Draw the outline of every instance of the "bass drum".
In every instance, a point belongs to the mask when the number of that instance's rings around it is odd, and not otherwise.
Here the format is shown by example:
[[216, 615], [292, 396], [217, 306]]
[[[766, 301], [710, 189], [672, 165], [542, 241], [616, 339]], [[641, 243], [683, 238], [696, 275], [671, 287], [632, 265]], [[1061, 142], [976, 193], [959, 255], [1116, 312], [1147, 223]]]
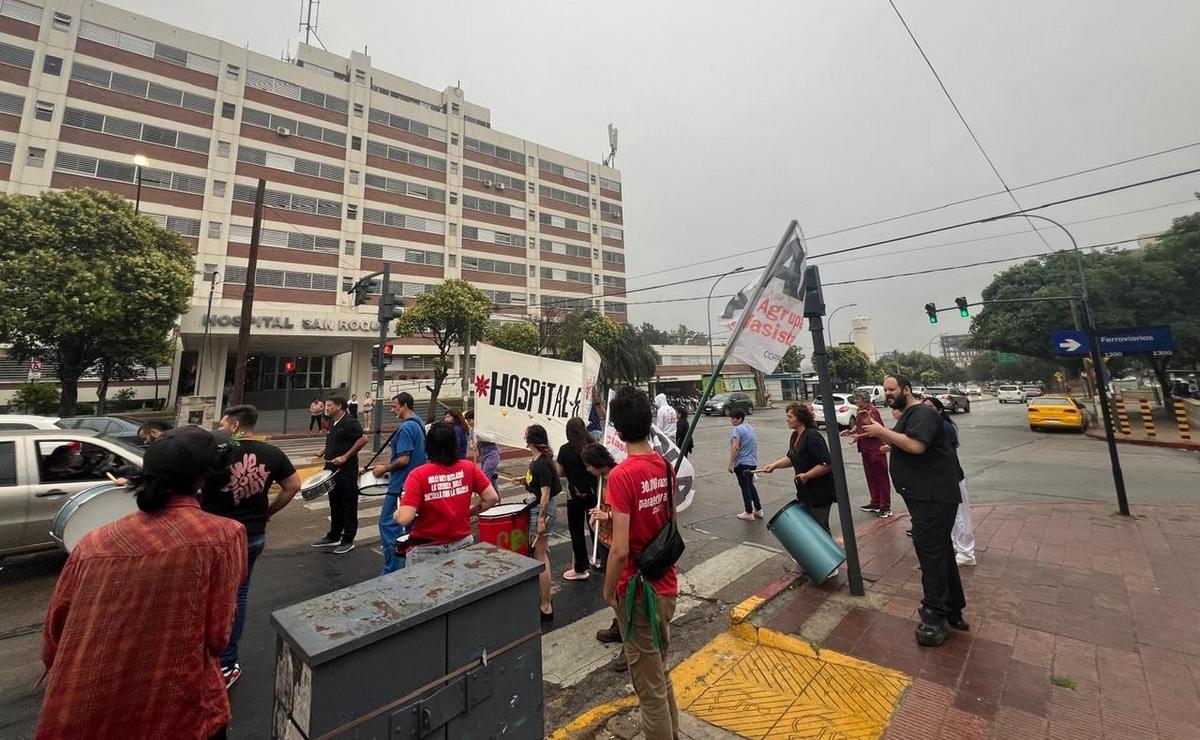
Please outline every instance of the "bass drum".
[[53, 539], [70, 553], [83, 536], [92, 531], [138, 511], [137, 505], [130, 489], [106, 483], [83, 490], [67, 501], [54, 519], [50, 533]]
[[381, 477], [377, 477], [371, 471], [366, 471], [360, 477], [358, 483], [360, 494], [364, 496], [380, 496], [384, 495], [388, 492], [389, 480], [388, 473]]

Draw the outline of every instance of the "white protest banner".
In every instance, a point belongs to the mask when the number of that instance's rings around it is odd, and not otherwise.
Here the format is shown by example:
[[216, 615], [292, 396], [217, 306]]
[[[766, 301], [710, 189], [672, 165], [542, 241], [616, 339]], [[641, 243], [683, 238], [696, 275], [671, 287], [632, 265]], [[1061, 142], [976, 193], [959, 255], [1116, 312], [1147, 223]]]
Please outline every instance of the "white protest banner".
[[602, 362], [599, 353], [585, 341], [582, 344], [582, 367], [584, 399], [585, 410], [580, 414], [586, 419], [591, 407], [597, 383]]
[[[803, 325], [804, 305], [804, 276], [806, 264], [806, 251], [802, 233], [797, 223], [793, 221], [764, 275], [732, 298], [721, 317], [728, 329], [735, 332], [728, 353], [765, 373], [773, 373], [786, 351], [796, 343]], [[766, 277], [761, 293], [751, 306], [747, 296], [754, 294], [754, 287], [763, 283]], [[736, 334], [736, 329], [745, 312], [749, 313], [742, 331]]]
[[551, 446], [555, 450], [566, 442], [565, 425], [574, 416], [586, 416], [588, 406], [583, 387], [583, 370], [581, 364], [502, 350], [486, 344], [479, 344], [473, 383], [475, 398], [475, 427], [478, 435], [496, 443], [521, 448], [525, 447], [524, 432], [530, 424], [539, 424], [546, 428]]
[[[692, 503], [695, 493], [695, 472], [690, 460], [684, 457], [675, 476], [676, 480], [675, 501], [677, 512], [682, 512]], [[662, 455], [673, 468], [681, 456], [680, 451], [674, 440], [674, 429], [667, 433], [652, 425], [650, 442], [653, 448]], [[615, 459], [619, 463], [628, 457], [627, 446], [611, 423], [607, 421], [609, 415], [606, 411], [606, 424], [602, 442]], [[610, 390], [608, 401], [610, 405], [613, 394]]]

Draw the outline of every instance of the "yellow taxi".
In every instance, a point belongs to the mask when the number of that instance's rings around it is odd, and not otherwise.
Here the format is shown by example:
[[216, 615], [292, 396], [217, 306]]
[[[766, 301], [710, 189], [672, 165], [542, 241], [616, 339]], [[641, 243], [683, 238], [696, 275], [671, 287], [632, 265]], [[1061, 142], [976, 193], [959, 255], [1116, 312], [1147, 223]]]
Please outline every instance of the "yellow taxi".
[[1027, 419], [1031, 430], [1036, 431], [1053, 428], [1075, 429], [1084, 432], [1088, 427], [1090, 422], [1088, 410], [1070, 395], [1051, 394], [1029, 399], [1027, 407]]

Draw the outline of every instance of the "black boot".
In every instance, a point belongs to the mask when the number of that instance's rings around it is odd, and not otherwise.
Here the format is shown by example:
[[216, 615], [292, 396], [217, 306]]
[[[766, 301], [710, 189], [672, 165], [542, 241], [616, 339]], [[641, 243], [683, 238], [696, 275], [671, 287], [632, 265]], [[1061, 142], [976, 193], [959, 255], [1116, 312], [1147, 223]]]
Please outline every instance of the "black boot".
[[603, 643], [620, 643], [622, 640], [616, 618], [614, 618], [610, 627], [606, 629], [596, 632], [596, 639]]

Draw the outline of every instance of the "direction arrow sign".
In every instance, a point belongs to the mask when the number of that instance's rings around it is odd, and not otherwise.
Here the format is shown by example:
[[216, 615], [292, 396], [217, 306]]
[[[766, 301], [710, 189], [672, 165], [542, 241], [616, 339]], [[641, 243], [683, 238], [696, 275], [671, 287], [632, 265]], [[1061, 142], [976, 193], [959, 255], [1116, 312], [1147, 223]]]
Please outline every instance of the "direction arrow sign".
[[1086, 332], [1070, 330], [1053, 331], [1051, 341], [1053, 350], [1056, 355], [1069, 357], [1084, 356], [1088, 355], [1088, 341]]
[[[1102, 355], [1147, 354], [1169, 354], [1174, 348], [1173, 335], [1169, 326], [1157, 326], [1104, 330], [1097, 333]], [[1051, 333], [1051, 342], [1054, 353], [1059, 356], [1070, 357], [1081, 357], [1089, 354], [1088, 338], [1086, 332], [1074, 330], [1059, 330]]]

